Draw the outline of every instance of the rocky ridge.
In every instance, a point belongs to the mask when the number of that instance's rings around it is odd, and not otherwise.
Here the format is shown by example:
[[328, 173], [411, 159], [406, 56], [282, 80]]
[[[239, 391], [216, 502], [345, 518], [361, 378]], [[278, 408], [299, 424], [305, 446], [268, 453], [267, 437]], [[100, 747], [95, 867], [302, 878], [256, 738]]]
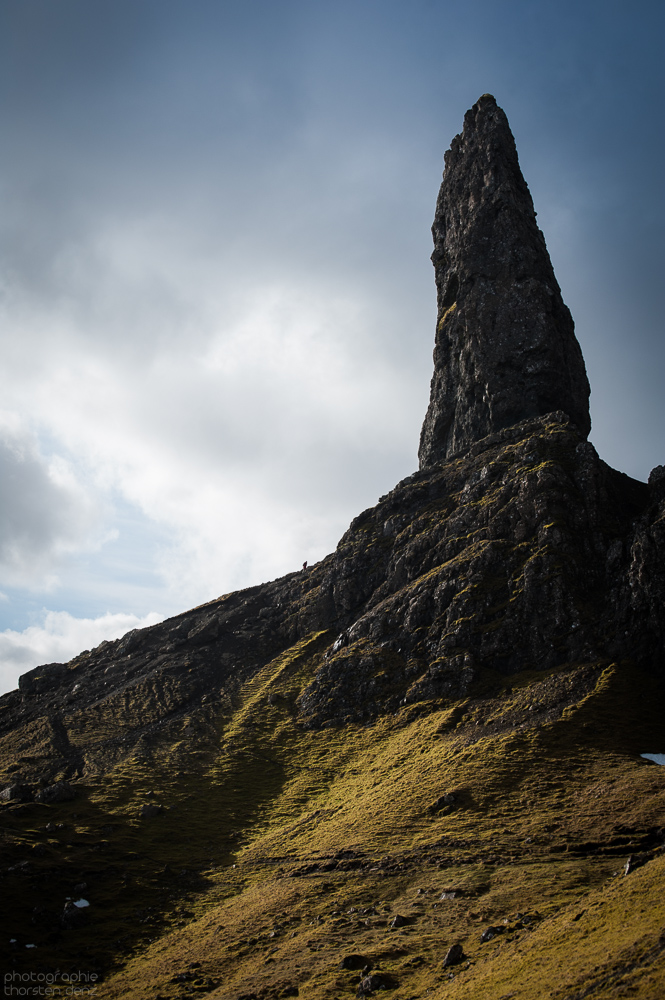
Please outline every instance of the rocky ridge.
[[[2, 699], [1, 731], [36, 723], [51, 746], [48, 767], [39, 776], [79, 776], [115, 761], [127, 736], [114, 732], [88, 750], [69, 741], [66, 719], [123, 704], [132, 741], [199, 705], [232, 704], [235, 692], [271, 660], [315, 631], [329, 635], [322, 665], [299, 699], [300, 722], [310, 727], [370, 720], [401, 705], [464, 697], [484, 677], [504, 678], [522, 671], [605, 664], [628, 656], [656, 671], [662, 669], [664, 643], [661, 602], [665, 597], [665, 542], [661, 468], [655, 470], [649, 487], [607, 467], [561, 411], [523, 422], [474, 444], [467, 457], [409, 476], [375, 506], [356, 517], [333, 554], [312, 569], [233, 594], [80, 655], [68, 664], [45, 664], [20, 677], [19, 690]], [[132, 701], [141, 705], [140, 716], [132, 711]]]

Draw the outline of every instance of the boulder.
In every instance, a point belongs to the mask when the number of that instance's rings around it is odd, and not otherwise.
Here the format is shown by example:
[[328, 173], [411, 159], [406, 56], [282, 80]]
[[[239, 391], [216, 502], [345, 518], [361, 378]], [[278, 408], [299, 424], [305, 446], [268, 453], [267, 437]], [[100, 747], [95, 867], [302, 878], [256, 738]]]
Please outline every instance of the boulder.
[[152, 818], [162, 814], [164, 810], [162, 805], [160, 805], [153, 803], [143, 804], [140, 810], [139, 815], [141, 819]]
[[73, 800], [76, 794], [75, 791], [69, 783], [63, 780], [58, 782], [39, 791], [35, 796], [35, 801], [47, 804], [56, 804]]
[[444, 959], [443, 968], [447, 968], [459, 964], [465, 957], [463, 947], [460, 943], [454, 943], [448, 950]]
[[362, 979], [357, 988], [356, 995], [360, 997], [367, 996], [375, 991], [389, 988], [392, 985], [388, 977], [379, 973], [371, 973]]
[[20, 803], [24, 803], [32, 801], [34, 797], [32, 790], [28, 784], [21, 782], [8, 786], [0, 792], [0, 800], [4, 802]]
[[429, 805], [428, 810], [431, 813], [435, 813], [445, 809], [447, 811], [451, 811], [457, 801], [456, 796], [452, 793], [445, 793]]

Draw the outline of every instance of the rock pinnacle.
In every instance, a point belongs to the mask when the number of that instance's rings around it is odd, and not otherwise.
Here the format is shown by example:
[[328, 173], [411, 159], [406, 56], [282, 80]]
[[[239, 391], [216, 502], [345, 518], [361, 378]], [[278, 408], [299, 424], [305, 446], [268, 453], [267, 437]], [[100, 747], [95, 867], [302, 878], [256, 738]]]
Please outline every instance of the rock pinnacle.
[[445, 156], [445, 168], [432, 229], [438, 310], [430, 402], [422, 428], [419, 453], [421, 470], [452, 456], [464, 453], [473, 442], [522, 420], [558, 410], [565, 412], [586, 438], [590, 430], [589, 385], [571, 314], [564, 304], [542, 234], [537, 225], [532, 199], [519, 165], [515, 144], [505, 113], [487, 93], [465, 114], [463, 133], [455, 137]]

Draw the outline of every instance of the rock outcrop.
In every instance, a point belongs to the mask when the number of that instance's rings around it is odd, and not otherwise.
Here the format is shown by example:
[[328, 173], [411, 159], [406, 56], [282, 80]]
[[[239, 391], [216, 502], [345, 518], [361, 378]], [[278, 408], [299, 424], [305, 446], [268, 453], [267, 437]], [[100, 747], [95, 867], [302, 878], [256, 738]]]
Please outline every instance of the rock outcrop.
[[559, 410], [565, 412], [585, 438], [590, 430], [589, 385], [571, 314], [563, 302], [529, 192], [521, 172], [514, 141], [505, 113], [487, 93], [466, 113], [462, 135], [456, 136], [445, 156], [445, 170], [437, 204], [433, 232], [438, 311], [430, 405], [422, 428], [419, 455], [422, 470], [447, 458], [465, 453], [471, 443], [520, 421]]
[[664, 591], [658, 567], [665, 536], [651, 501], [648, 487], [608, 467], [561, 411], [499, 431], [472, 446], [464, 462], [451, 460], [407, 478], [370, 510], [357, 517], [341, 541], [322, 580], [321, 594], [329, 594], [340, 622], [351, 622], [326, 653], [325, 662], [300, 700], [304, 718], [310, 724], [366, 720], [397, 709], [398, 705], [467, 695], [483, 674], [510, 675], [559, 667], [580, 671], [570, 693], [576, 698], [593, 673], [640, 648], [642, 662], [655, 664], [664, 651], [655, 604]]

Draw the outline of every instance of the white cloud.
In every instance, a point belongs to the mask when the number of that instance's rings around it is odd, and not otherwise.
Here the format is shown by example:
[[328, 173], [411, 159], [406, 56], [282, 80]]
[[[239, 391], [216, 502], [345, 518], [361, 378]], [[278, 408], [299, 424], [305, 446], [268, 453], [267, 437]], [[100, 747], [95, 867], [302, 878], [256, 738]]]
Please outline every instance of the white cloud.
[[151, 613], [141, 618], [131, 614], [108, 614], [95, 618], [77, 618], [66, 612], [43, 611], [43, 624], [31, 626], [20, 632], [8, 629], [0, 633], [0, 682], [3, 691], [16, 688], [19, 675], [43, 663], [66, 662], [83, 650], [96, 647], [100, 642], [121, 637], [129, 630], [153, 625], [162, 620], [162, 615]]
[[[180, 235], [131, 220], [124, 234], [117, 219], [110, 239], [98, 236], [96, 246], [112, 248], [88, 258], [85, 282], [80, 282], [77, 267], [61, 269], [62, 296], [48, 308], [16, 292], [7, 310], [5, 329], [12, 331], [13, 359], [2, 386], [5, 398], [24, 409], [76, 463], [79, 474], [109, 498], [114, 492], [171, 534], [158, 556], [170, 605], [178, 594], [184, 607], [228, 590], [273, 577], [330, 552], [355, 513], [416, 467], [415, 445], [427, 382], [376, 349], [376, 340], [395, 323], [395, 309], [383, 307], [378, 295], [303, 272], [302, 277], [249, 283], [247, 274], [226, 270], [222, 257], [197, 270], [185, 260]], [[87, 336], [85, 299], [109, 304], [94, 316], [95, 336]], [[142, 302], [140, 313], [132, 318], [129, 302]], [[136, 563], [156, 559], [138, 549]], [[127, 261], [131, 262], [131, 292], [127, 292]], [[169, 327], [160, 326], [160, 317], [171, 315]], [[38, 344], [39, 364], [30, 363]]]
[[36, 436], [15, 413], [0, 412], [0, 421], [0, 577], [3, 585], [47, 588], [55, 585], [57, 569], [67, 555], [98, 544], [99, 506], [78, 481], [70, 464], [57, 455], [48, 459], [41, 454]]

